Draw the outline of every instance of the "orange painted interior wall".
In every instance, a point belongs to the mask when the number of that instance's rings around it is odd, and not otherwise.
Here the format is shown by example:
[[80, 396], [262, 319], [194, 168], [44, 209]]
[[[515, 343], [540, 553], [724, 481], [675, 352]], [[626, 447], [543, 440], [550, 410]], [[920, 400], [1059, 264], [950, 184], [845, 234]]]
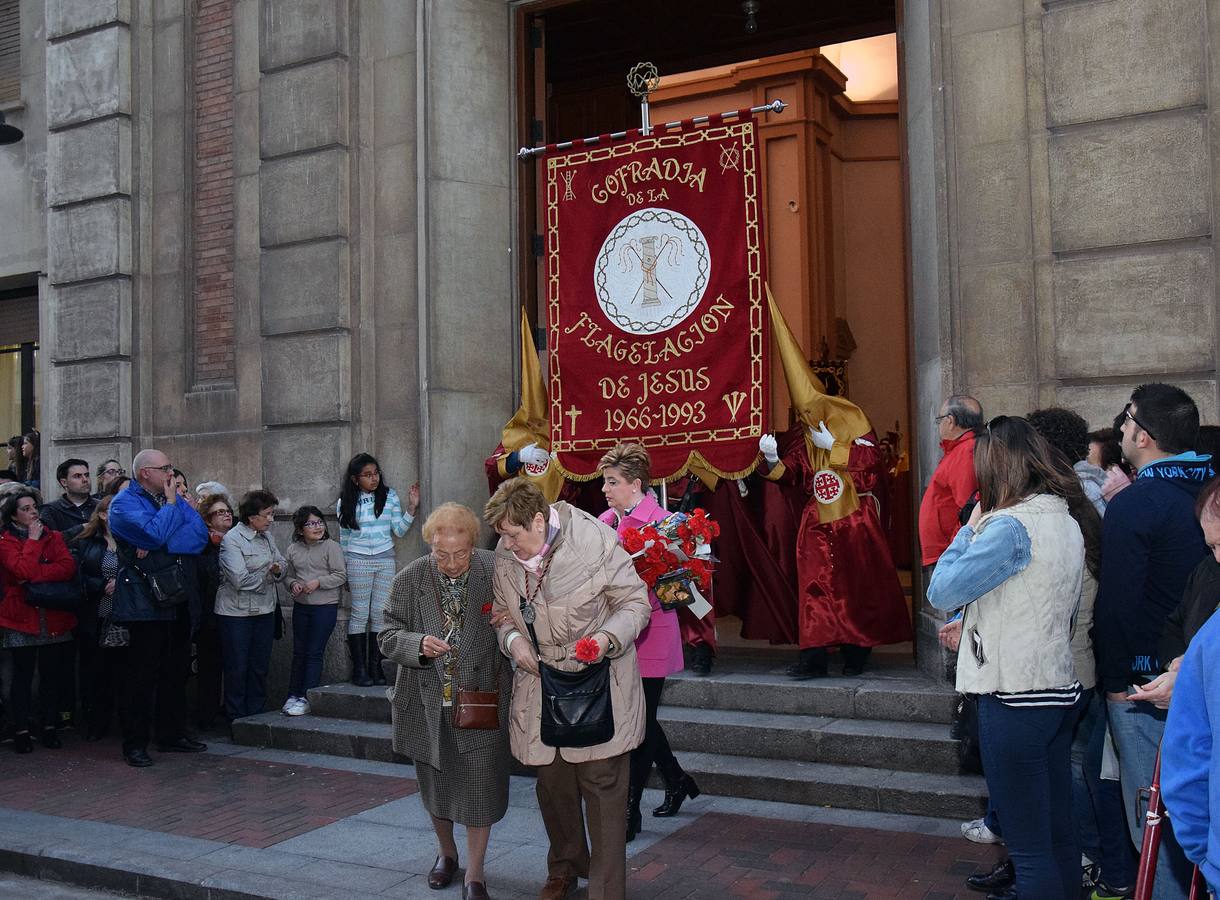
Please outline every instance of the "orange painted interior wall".
[[[848, 363], [850, 398], [867, 413], [880, 434], [897, 424], [904, 437], [909, 433], [907, 343], [904, 262], [904, 215], [896, 83], [893, 35], [863, 42], [771, 58], [664, 78], [652, 101], [652, 121], [659, 122], [756, 105], [781, 97], [791, 105], [783, 115], [767, 115], [759, 124], [769, 281], [780, 307], [809, 358], [818, 357], [823, 337], [835, 348], [835, 317], [847, 320], [857, 346]], [[788, 396], [778, 359], [773, 366], [772, 426], [782, 430], [788, 423]], [[868, 100], [852, 100], [850, 82], [830, 58], [859, 73], [868, 72]]]

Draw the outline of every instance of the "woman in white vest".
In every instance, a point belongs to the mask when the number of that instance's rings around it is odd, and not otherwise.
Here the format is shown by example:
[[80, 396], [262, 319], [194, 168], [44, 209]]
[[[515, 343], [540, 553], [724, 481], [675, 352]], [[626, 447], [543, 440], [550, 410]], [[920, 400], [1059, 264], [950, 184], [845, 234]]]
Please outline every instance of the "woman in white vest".
[[1029, 900], [1075, 900], [1080, 886], [1080, 852], [1071, 809], [1070, 746], [1084, 695], [1072, 654], [1073, 619], [1079, 604], [1085, 569], [1095, 572], [1100, 561], [1100, 521], [1074, 473], [1024, 419], [1002, 416], [992, 420], [977, 437], [974, 458], [980, 498], [977, 507], [938, 562], [928, 589], [928, 601], [941, 610], [963, 609], [957, 668], [957, 691], [978, 695], [980, 749], [988, 787], [1016, 873], [1016, 890], [991, 896]]

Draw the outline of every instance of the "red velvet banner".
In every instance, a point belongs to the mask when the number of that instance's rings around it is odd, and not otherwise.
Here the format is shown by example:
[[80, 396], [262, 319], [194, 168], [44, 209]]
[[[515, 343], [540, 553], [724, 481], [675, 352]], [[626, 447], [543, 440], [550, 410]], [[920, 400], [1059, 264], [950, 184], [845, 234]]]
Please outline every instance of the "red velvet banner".
[[728, 125], [718, 124], [553, 155], [546, 160], [546, 236], [551, 448], [566, 476], [579, 480], [595, 476], [599, 458], [619, 441], [638, 440], [650, 449], [653, 478], [675, 478], [692, 465], [707, 467], [723, 477], [740, 477], [753, 469], [768, 403], [769, 343], [755, 122], [750, 118]]

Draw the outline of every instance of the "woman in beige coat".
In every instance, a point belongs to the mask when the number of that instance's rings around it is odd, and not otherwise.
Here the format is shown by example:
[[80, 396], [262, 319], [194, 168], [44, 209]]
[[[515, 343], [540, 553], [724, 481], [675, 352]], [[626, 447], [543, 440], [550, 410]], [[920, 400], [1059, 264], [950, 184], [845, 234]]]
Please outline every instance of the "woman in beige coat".
[[[621, 900], [625, 895], [625, 829], [629, 752], [641, 743], [644, 733], [644, 701], [634, 641], [652, 617], [647, 591], [615, 531], [586, 513], [561, 501], [550, 506], [539, 489], [522, 478], [503, 483], [486, 506], [485, 519], [502, 536], [495, 553], [495, 605], [501, 649], [516, 662], [509, 734], [513, 755], [523, 764], [536, 767], [538, 801], [550, 843], [547, 878], [539, 900], [562, 900], [575, 886], [578, 877], [587, 877], [589, 900]], [[577, 641], [589, 635], [598, 643], [598, 657], [611, 659], [610, 691], [615, 729], [610, 741], [589, 747], [556, 749], [542, 743], [539, 662], [521, 607], [530, 608], [543, 662], [556, 668], [574, 672], [583, 666], [572, 657]], [[587, 811], [590, 842], [586, 843], [582, 798]]]
[[[392, 703], [394, 750], [414, 760], [422, 801], [430, 814], [439, 844], [438, 858], [427, 878], [430, 888], [448, 887], [459, 867], [453, 822], [466, 826], [467, 861], [463, 892], [463, 900], [482, 900], [487, 897], [483, 864], [491, 826], [503, 818], [508, 805], [509, 757], [506, 733], [512, 677], [509, 665], [498, 652], [496, 635], [491, 626], [493, 553], [474, 547], [480, 527], [474, 511], [453, 502], [438, 507], [425, 522], [422, 533], [432, 552], [412, 563], [395, 576], [385, 611], [385, 626], [379, 635], [380, 652], [399, 665], [396, 683], [388, 692]], [[453, 728], [452, 716], [458, 689], [499, 692], [498, 730]]]

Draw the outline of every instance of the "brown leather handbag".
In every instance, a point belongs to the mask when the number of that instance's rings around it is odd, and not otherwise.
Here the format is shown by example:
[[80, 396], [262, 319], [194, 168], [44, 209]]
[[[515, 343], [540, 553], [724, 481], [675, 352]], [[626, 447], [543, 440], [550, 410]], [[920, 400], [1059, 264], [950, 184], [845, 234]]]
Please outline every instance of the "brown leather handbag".
[[499, 698], [499, 691], [478, 691], [459, 688], [452, 709], [452, 724], [454, 728], [486, 730], [496, 730], [500, 727], [498, 718]]

